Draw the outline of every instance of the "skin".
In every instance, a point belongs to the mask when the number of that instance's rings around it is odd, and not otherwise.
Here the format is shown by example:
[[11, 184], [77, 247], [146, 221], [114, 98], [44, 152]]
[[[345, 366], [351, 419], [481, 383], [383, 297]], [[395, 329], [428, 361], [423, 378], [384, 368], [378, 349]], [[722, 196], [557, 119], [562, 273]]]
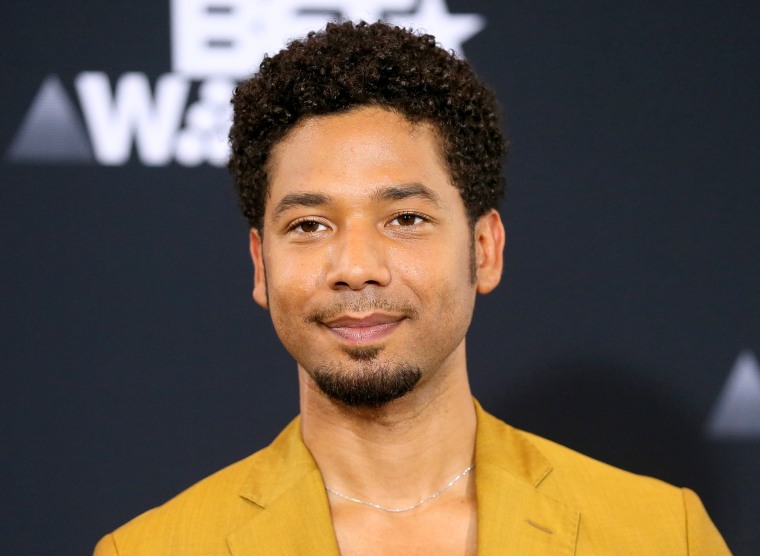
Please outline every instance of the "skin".
[[[465, 335], [470, 323], [477, 293], [489, 293], [501, 279], [504, 229], [497, 211], [490, 211], [470, 227], [463, 203], [441, 158], [438, 138], [429, 124], [412, 124], [400, 115], [377, 107], [361, 107], [341, 114], [301, 120], [273, 150], [269, 167], [270, 187], [262, 231], [251, 230], [250, 249], [254, 265], [254, 301], [269, 310], [278, 335], [298, 364], [303, 438], [321, 470], [325, 483], [340, 492], [391, 507], [407, 506], [436, 491], [472, 463], [476, 427], [465, 358]], [[475, 470], [444, 494], [408, 513], [388, 514], [329, 495], [333, 522], [342, 554], [475, 554], [476, 540]], [[402, 364], [419, 369], [421, 378], [410, 393], [378, 407], [351, 407], [325, 396], [312, 379], [316, 368], [338, 376], [362, 377], [395, 371]], [[474, 255], [476, 272], [473, 277], [470, 262]]]

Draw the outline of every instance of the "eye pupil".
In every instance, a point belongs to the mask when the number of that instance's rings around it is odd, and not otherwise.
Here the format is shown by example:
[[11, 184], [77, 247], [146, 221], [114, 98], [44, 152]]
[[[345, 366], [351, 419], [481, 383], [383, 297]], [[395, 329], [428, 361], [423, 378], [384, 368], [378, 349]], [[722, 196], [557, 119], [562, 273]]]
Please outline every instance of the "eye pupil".
[[403, 214], [399, 216], [399, 223], [403, 225], [412, 225], [414, 224], [417, 217], [416, 215], [412, 214]]
[[300, 224], [301, 228], [304, 232], [309, 233], [316, 232], [318, 229], [319, 225], [317, 222], [313, 221], [305, 221]]

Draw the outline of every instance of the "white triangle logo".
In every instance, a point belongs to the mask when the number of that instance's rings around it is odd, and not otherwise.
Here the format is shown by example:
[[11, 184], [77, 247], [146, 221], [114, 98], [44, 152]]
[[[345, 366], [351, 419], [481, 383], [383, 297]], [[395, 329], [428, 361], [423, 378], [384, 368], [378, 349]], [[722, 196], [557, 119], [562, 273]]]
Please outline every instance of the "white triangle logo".
[[707, 432], [712, 438], [727, 439], [760, 439], [760, 365], [754, 354], [749, 349], [740, 353], [717, 400], [707, 424]]
[[57, 76], [51, 75], [45, 79], [34, 100], [5, 157], [15, 162], [93, 162], [94, 158], [92, 149], [78, 113]]

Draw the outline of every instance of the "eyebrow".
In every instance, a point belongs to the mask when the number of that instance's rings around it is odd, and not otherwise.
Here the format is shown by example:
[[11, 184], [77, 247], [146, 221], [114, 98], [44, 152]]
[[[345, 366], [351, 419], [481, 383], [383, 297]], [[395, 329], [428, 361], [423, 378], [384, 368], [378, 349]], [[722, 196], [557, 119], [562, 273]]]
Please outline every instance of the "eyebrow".
[[416, 183], [403, 184], [379, 188], [373, 192], [372, 197], [377, 200], [386, 201], [402, 200], [415, 197], [424, 199], [433, 202], [436, 206], [440, 206], [440, 197], [434, 191], [422, 184]]
[[303, 192], [299, 193], [291, 193], [284, 196], [277, 204], [274, 209], [273, 219], [277, 219], [283, 212], [295, 207], [313, 207], [325, 205], [331, 202], [331, 197], [322, 193]]
[[[378, 201], [394, 201], [417, 197], [427, 200], [440, 207], [440, 197], [431, 189], [420, 183], [410, 183], [376, 188], [371, 195], [372, 199]], [[299, 207], [315, 207], [330, 204], [334, 199], [327, 194], [315, 192], [298, 192], [285, 195], [277, 204], [274, 209], [273, 216], [274, 220], [278, 219], [281, 214], [292, 208]]]

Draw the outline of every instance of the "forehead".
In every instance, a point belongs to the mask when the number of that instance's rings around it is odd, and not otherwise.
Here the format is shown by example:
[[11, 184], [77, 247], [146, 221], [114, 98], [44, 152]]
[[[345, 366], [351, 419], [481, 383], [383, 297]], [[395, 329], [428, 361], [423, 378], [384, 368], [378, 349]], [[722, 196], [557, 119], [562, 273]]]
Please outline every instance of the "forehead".
[[433, 126], [427, 122], [413, 123], [398, 113], [375, 107], [361, 107], [345, 113], [314, 117], [301, 121], [273, 148], [268, 168], [269, 186], [267, 214], [273, 201], [293, 192], [321, 192], [358, 199], [383, 187], [403, 184], [418, 183], [435, 190], [442, 198], [459, 197], [458, 191], [452, 184], [449, 171], [444, 162], [440, 139]]

